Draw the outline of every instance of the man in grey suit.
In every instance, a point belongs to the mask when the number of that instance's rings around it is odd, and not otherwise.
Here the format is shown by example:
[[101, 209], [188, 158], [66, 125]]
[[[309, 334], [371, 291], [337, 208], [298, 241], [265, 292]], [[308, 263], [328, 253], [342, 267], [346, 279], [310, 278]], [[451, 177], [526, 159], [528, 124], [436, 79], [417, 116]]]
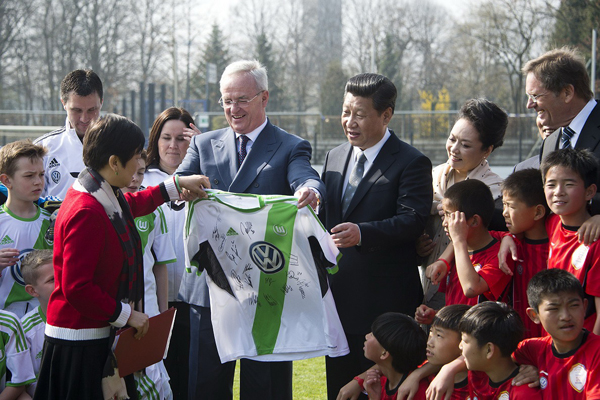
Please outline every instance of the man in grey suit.
[[[325, 193], [324, 185], [310, 163], [311, 147], [307, 141], [286, 132], [270, 123], [266, 116], [266, 108], [269, 97], [266, 69], [256, 61], [239, 61], [231, 64], [225, 69], [220, 82], [221, 98], [219, 102], [223, 108], [229, 127], [202, 134], [192, 138], [187, 154], [176, 173], [185, 175], [201, 173], [209, 178], [212, 188], [238, 193], [296, 195], [299, 208], [309, 205], [315, 209]], [[182, 299], [191, 304], [191, 331], [189, 393], [189, 399], [231, 399], [235, 362], [221, 364], [214, 341], [214, 335], [210, 318], [210, 307], [207, 288], [204, 274], [198, 275], [193, 271], [184, 275], [180, 292]], [[292, 399], [292, 362], [261, 362], [241, 359], [240, 398], [244, 400], [249, 399]]]
[[333, 149], [327, 155], [322, 175], [327, 191], [326, 198], [319, 215], [343, 255], [339, 262], [339, 271], [330, 277], [330, 285], [350, 349], [350, 355], [336, 358], [326, 357], [328, 399], [336, 399], [339, 389], [373, 364], [363, 356], [363, 343], [375, 318], [386, 311], [401, 312], [412, 316], [422, 300], [423, 294], [419, 276], [415, 241], [422, 234], [432, 203], [432, 168], [430, 160], [416, 149], [400, 140], [388, 127], [394, 111], [397, 92], [393, 83], [385, 76], [367, 73], [354, 76], [346, 84], [341, 120], [348, 142]]
[[[553, 151], [564, 148], [586, 148], [593, 152], [596, 157], [600, 159], [600, 107], [597, 103], [590, 88], [590, 79], [583, 60], [574, 49], [564, 48], [551, 50], [537, 58], [526, 63], [522, 71], [526, 74], [526, 91], [528, 98], [527, 107], [536, 111], [542, 125], [550, 127], [560, 127], [544, 140], [540, 155], [540, 161]], [[600, 210], [600, 194], [596, 194], [591, 203], [595, 214]]]

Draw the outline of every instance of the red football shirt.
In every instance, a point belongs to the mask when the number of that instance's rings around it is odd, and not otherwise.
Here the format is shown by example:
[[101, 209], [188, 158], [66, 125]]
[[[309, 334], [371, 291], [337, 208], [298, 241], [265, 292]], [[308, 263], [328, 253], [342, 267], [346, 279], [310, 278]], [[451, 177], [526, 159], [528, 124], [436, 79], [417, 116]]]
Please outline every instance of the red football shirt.
[[514, 270], [513, 283], [513, 307], [519, 314], [525, 326], [524, 338], [537, 337], [545, 335], [541, 324], [535, 324], [527, 315], [525, 310], [529, 307], [526, 292], [528, 283], [533, 276], [539, 272], [547, 268], [549, 249], [549, 239], [535, 240], [524, 239], [520, 241], [515, 238], [518, 249], [518, 253], [522, 261], [517, 262]]
[[[580, 243], [577, 238], [577, 231], [578, 227], [568, 227], [562, 224], [559, 215], [551, 214], [546, 221], [546, 227], [550, 241], [550, 245], [548, 263], [548, 268], [560, 268], [570, 272], [578, 278], [582, 285], [586, 294], [592, 297], [600, 297], [600, 245], [598, 241], [594, 242], [590, 246], [586, 246]], [[588, 309], [586, 313], [585, 328], [592, 332], [596, 318], [596, 312], [593, 298], [588, 298]]]
[[474, 371], [469, 371], [469, 383], [470, 399], [507, 400], [542, 400], [541, 390], [538, 388], [531, 388], [527, 385], [515, 386], [512, 385], [512, 381], [519, 371], [517, 367], [514, 372], [504, 381], [496, 383], [491, 381], [487, 375], [483, 373]]
[[543, 399], [580, 400], [600, 399], [600, 337], [590, 332], [586, 331], [580, 347], [572, 351], [564, 354], [557, 353], [552, 344], [552, 338], [548, 336], [541, 338], [533, 338], [522, 341], [512, 356], [517, 363], [536, 366], [539, 370], [540, 384]]
[[[440, 285], [439, 291], [445, 292], [446, 298], [446, 305], [457, 304], [463, 304], [474, 305], [481, 301], [489, 300], [496, 301], [507, 301], [509, 297], [507, 287], [512, 277], [503, 273], [499, 268], [498, 253], [500, 246], [500, 241], [494, 239], [485, 247], [469, 254], [473, 266], [478, 273], [486, 282], [489, 288], [487, 292], [483, 293], [484, 299], [480, 296], [472, 298], [467, 298], [464, 294], [458, 276], [455, 263], [451, 262], [451, 268], [445, 280]], [[510, 268], [513, 267], [511, 261], [509, 261]]]

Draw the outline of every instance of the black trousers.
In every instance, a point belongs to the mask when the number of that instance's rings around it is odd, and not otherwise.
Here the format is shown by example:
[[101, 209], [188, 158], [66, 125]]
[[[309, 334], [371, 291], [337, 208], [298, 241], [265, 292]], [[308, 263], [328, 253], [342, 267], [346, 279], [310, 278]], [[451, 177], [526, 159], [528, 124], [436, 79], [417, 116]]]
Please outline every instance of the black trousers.
[[[365, 339], [365, 335], [346, 335], [350, 351], [348, 355], [340, 357], [326, 357], [327, 389], [328, 400], [335, 400], [340, 389], [352, 380], [356, 376], [370, 368], [374, 363], [364, 357], [364, 353], [363, 348]], [[361, 393], [360, 400], [366, 400], [367, 396]]]
[[168, 352], [167, 357], [164, 361], [165, 368], [166, 368], [170, 378], [170, 384], [173, 394], [174, 400], [187, 400], [188, 396], [188, 372], [190, 339], [189, 316], [189, 304], [182, 302], [169, 302], [169, 307], [175, 307], [177, 311]]
[[[210, 308], [191, 305], [190, 310], [190, 357], [189, 400], [213, 399], [224, 400], [232, 399], [233, 395], [232, 387], [235, 369], [235, 361], [221, 363], [215, 343], [214, 334], [210, 317]], [[245, 359], [241, 359], [240, 364], [240, 400], [292, 400], [292, 362], [261, 362]]]

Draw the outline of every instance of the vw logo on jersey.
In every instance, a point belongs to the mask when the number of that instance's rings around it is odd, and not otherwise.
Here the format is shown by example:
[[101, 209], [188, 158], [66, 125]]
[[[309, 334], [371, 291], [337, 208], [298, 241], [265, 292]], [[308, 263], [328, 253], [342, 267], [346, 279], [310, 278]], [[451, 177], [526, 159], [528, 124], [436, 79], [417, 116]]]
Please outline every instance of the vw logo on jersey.
[[253, 243], [250, 247], [249, 252], [252, 260], [264, 273], [271, 274], [279, 271], [285, 266], [285, 259], [283, 253], [278, 248], [267, 242], [263, 241]]
[[287, 233], [287, 231], [285, 227], [281, 225], [274, 225], [273, 228], [274, 233], [280, 236], [285, 236]]
[[144, 232], [148, 231], [150, 223], [146, 220], [143, 220], [139, 219], [141, 220], [136, 220], [136, 225], [138, 229], [140, 232]]
[[26, 255], [30, 253], [30, 252], [34, 250], [30, 248], [31, 249], [26, 249], [21, 251], [19, 255], [17, 263], [11, 266], [10, 269], [11, 276], [13, 277], [14, 281], [20, 285], [25, 286], [25, 283], [23, 277], [21, 273], [21, 264]]
[[61, 175], [59, 171], [54, 171], [51, 173], [51, 177], [54, 183], [57, 185], [61, 178]]

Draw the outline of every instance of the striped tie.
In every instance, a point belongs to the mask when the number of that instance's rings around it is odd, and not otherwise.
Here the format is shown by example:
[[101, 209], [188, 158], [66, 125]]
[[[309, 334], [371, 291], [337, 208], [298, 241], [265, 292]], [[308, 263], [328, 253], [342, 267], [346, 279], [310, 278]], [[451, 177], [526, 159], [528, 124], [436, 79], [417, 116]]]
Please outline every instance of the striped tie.
[[245, 135], [241, 135], [239, 136], [240, 142], [240, 149], [238, 153], [238, 159], [239, 163], [238, 167], [241, 166], [247, 154], [247, 144], [250, 139]]
[[342, 209], [343, 213], [345, 213], [357, 188], [361, 181], [363, 176], [364, 170], [364, 165], [366, 158], [363, 151], [361, 154], [351, 173], [345, 192], [343, 196], [342, 203]]
[[562, 129], [561, 138], [562, 149], [568, 149], [572, 147], [571, 144], [571, 139], [574, 135], [575, 133], [571, 128], [567, 126]]

